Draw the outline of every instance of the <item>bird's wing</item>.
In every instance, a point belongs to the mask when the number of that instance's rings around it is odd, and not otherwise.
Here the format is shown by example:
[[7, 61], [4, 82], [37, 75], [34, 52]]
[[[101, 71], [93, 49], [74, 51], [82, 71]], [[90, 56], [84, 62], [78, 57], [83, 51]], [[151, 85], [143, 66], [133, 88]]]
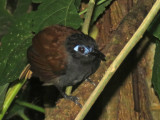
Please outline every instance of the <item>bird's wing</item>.
[[31, 69], [36, 76], [40, 77], [42, 81], [47, 82], [51, 81], [50, 80], [55, 78], [65, 73], [67, 65], [67, 54], [65, 46], [65, 42], [66, 38], [74, 33], [78, 32], [78, 31], [62, 26], [58, 26], [58, 25], [56, 26], [52, 26], [47, 28], [40, 32], [33, 38], [32, 42], [32, 46], [28, 49], [28, 54], [27, 52], [28, 59], [31, 65]]

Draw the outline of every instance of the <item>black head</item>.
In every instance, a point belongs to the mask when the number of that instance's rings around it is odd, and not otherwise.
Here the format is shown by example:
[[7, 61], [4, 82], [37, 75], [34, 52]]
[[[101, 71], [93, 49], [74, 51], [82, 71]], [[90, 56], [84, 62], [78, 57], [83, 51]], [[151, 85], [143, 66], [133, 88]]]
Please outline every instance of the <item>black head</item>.
[[66, 42], [66, 46], [67, 50], [71, 56], [72, 56], [77, 59], [78, 59], [83, 62], [90, 62], [96, 59], [103, 60], [104, 62], [105, 58], [105, 55], [98, 50], [98, 47], [95, 41], [96, 40], [94, 40], [89, 36], [82, 33], [76, 33], [72, 35], [67, 38]]

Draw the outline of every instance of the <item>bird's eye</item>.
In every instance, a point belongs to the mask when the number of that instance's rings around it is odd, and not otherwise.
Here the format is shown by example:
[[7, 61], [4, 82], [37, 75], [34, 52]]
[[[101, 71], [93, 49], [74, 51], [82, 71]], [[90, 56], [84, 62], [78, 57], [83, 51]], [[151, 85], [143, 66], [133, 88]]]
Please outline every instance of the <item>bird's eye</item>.
[[86, 52], [85, 51], [85, 48], [83, 47], [78, 47], [78, 51], [82, 53]]
[[75, 51], [80, 53], [84, 55], [86, 55], [92, 51], [92, 48], [89, 48], [83, 45], [78, 45], [74, 47], [74, 49]]

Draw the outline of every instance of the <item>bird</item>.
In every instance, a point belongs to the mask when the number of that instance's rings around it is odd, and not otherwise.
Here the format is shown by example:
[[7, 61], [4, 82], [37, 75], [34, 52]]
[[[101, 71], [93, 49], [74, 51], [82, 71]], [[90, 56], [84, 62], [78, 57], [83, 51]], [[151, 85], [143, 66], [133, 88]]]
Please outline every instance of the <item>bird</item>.
[[105, 55], [101, 52], [98, 49], [98, 47], [94, 39], [78, 30], [74, 29], [73, 28], [60, 25], [54, 25], [47, 27], [35, 35], [32, 40], [32, 45], [28, 48], [27, 53], [28, 62], [30, 63], [31, 67], [31, 71], [33, 72], [34, 76], [38, 77], [43, 83], [43, 85], [54, 85], [60, 92], [64, 98], [71, 100], [76, 103], [80, 105], [78, 101], [78, 97], [74, 96], [70, 96], [66, 94], [63, 90], [66, 86], [72, 86], [76, 84], [85, 80], [90, 80], [89, 76], [96, 72], [96, 71], [100, 65], [100, 61], [105, 61]]

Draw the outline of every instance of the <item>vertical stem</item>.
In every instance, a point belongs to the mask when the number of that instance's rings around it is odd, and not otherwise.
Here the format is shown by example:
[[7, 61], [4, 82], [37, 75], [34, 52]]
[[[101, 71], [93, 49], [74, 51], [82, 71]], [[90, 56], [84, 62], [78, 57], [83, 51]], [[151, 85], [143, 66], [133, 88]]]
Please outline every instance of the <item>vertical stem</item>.
[[88, 34], [90, 23], [93, 11], [94, 10], [95, 0], [90, 0], [88, 4], [87, 13], [86, 14], [84, 23], [82, 27], [82, 31], [84, 34]]

